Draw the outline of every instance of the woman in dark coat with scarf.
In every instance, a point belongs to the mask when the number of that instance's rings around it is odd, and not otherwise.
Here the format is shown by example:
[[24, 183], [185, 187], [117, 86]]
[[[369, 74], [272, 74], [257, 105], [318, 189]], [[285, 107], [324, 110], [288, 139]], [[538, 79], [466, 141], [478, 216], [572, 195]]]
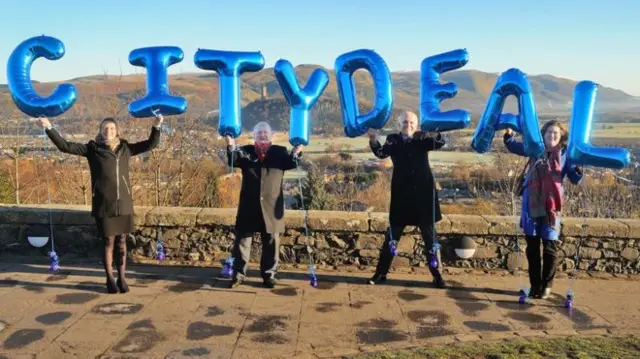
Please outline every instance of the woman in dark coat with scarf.
[[[373, 130], [369, 131], [371, 149], [376, 157], [383, 159], [390, 156], [393, 163], [393, 172], [391, 188], [391, 203], [389, 213], [389, 225], [374, 276], [369, 281], [370, 285], [385, 282], [393, 259], [390, 247], [390, 240], [399, 241], [405, 227], [409, 225], [414, 226], [419, 226], [429, 262], [435, 254], [430, 252], [436, 234], [434, 225], [442, 219], [433, 175], [429, 163], [428, 152], [442, 147], [445, 143], [439, 133], [435, 138], [418, 130], [418, 118], [413, 112], [405, 111], [398, 117], [400, 133], [387, 135], [385, 144], [381, 145], [377, 139], [377, 133]], [[435, 286], [441, 288], [445, 287], [445, 282], [438, 268], [430, 268]]]
[[279, 261], [279, 234], [285, 231], [284, 218], [283, 178], [285, 171], [297, 168], [296, 158], [300, 156], [303, 146], [296, 146], [290, 153], [285, 147], [272, 144], [272, 131], [267, 122], [259, 122], [254, 128], [254, 144], [236, 147], [233, 138], [225, 136], [229, 166], [240, 168], [242, 172], [242, 182], [235, 226], [235, 241], [232, 253], [234, 259], [233, 266], [233, 278], [229, 287], [234, 288], [242, 284], [246, 276], [250, 254], [253, 234], [257, 232], [261, 234], [262, 252], [260, 270], [264, 285], [269, 288], [273, 288], [276, 284], [275, 277]]
[[[547, 299], [550, 295], [557, 264], [557, 254], [561, 222], [561, 213], [563, 205], [563, 181], [566, 175], [573, 184], [577, 184], [582, 180], [583, 174], [579, 167], [570, 165], [566, 153], [568, 138], [568, 131], [560, 122], [553, 120], [544, 124], [541, 130], [545, 147], [545, 154], [540, 158], [531, 158], [524, 170], [526, 176], [523, 185], [521, 218], [520, 225], [525, 234], [527, 243], [526, 254], [529, 266], [530, 288], [529, 297]], [[512, 130], [507, 129], [504, 136], [504, 143], [510, 152], [521, 156], [525, 156], [523, 144], [516, 141]], [[543, 245], [543, 254], [541, 259], [540, 246], [541, 240]]]
[[[126, 259], [126, 235], [134, 231], [134, 213], [129, 174], [129, 164], [131, 157], [150, 151], [158, 145], [160, 140], [160, 126], [163, 120], [162, 115], [157, 115], [155, 123], [147, 140], [135, 143], [130, 143], [122, 138], [117, 122], [112, 118], [105, 118], [100, 125], [100, 131], [95, 140], [90, 141], [86, 144], [68, 142], [52, 127], [48, 119], [44, 118], [39, 119], [40, 123], [46, 130], [47, 135], [61, 152], [86, 157], [89, 164], [92, 189], [92, 208], [91, 213], [96, 222], [98, 234], [104, 241], [104, 248], [103, 259], [106, 278], [106, 284], [107, 292], [111, 294], [120, 292], [125, 293], [130, 291], [125, 279]], [[116, 281], [113, 272], [113, 259], [115, 243], [119, 253], [116, 259], [118, 270], [118, 276]]]

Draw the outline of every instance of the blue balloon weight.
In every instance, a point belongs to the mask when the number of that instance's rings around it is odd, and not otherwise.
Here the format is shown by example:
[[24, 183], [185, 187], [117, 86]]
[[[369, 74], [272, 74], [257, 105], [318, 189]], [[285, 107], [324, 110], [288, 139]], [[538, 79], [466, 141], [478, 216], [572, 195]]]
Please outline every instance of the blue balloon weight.
[[[490, 149], [496, 131], [509, 127], [523, 135], [524, 153], [530, 157], [539, 157], [544, 151], [544, 142], [539, 127], [531, 86], [525, 74], [517, 69], [508, 69], [498, 78], [490, 96], [484, 111], [480, 119], [472, 140], [472, 147], [476, 152], [485, 153]], [[519, 115], [507, 114], [502, 114], [503, 109], [506, 98], [511, 95], [516, 96], [518, 104]]]
[[622, 148], [610, 148], [593, 146], [590, 142], [593, 121], [593, 117], [598, 89], [596, 83], [589, 81], [581, 81], [575, 86], [572, 112], [570, 123], [568, 146], [568, 155], [570, 163], [577, 165], [589, 165], [593, 166], [617, 169], [621, 169], [629, 165], [631, 160], [629, 151]]
[[285, 98], [291, 107], [290, 119], [289, 140], [293, 146], [304, 145], [308, 145], [311, 126], [310, 111], [326, 88], [329, 82], [329, 76], [326, 71], [319, 69], [314, 70], [309, 78], [305, 87], [301, 89], [296, 77], [295, 71], [291, 63], [286, 60], [282, 59], [277, 61], [274, 67], [274, 73]]
[[28, 39], [18, 45], [9, 58], [7, 66], [7, 77], [9, 90], [16, 105], [22, 112], [32, 117], [55, 117], [65, 112], [72, 107], [78, 97], [75, 87], [70, 84], [62, 84], [56, 87], [51, 96], [43, 97], [38, 95], [31, 84], [30, 73], [32, 64], [36, 59], [43, 57], [49, 60], [57, 60], [63, 57], [65, 53], [64, 43], [55, 38], [44, 35]]
[[466, 49], [459, 49], [452, 51], [428, 57], [423, 60], [421, 66], [421, 82], [420, 86], [421, 108], [421, 129], [426, 132], [437, 131], [441, 132], [462, 129], [468, 127], [471, 121], [471, 117], [469, 112], [459, 109], [443, 112], [440, 111], [440, 102], [444, 100], [456, 97], [458, 90], [457, 86], [453, 83], [440, 84], [440, 74], [458, 69], [466, 65], [469, 60], [469, 55]]
[[[393, 96], [391, 74], [384, 60], [373, 50], [363, 49], [343, 54], [336, 59], [335, 64], [336, 77], [343, 118], [345, 133], [348, 137], [356, 137], [362, 135], [370, 128], [377, 129], [384, 127], [390, 116], [393, 106]], [[355, 87], [352, 77], [355, 71], [360, 69], [366, 69], [372, 76], [376, 95], [372, 110], [364, 115], [359, 113]]]
[[195, 65], [199, 68], [218, 72], [220, 82], [219, 91], [220, 96], [219, 103], [219, 118], [218, 131], [221, 136], [229, 136], [236, 138], [240, 135], [242, 126], [241, 121], [241, 88], [240, 77], [243, 72], [256, 72], [261, 70], [264, 66], [264, 58], [260, 52], [241, 52], [216, 50], [198, 49], [194, 57]]
[[187, 99], [179, 96], [173, 96], [169, 93], [167, 68], [172, 65], [181, 62], [184, 57], [184, 53], [179, 47], [167, 46], [155, 47], [139, 48], [130, 52], [129, 57], [129, 62], [134, 66], [143, 67], [147, 69], [146, 85], [147, 92], [145, 96], [130, 103], [128, 108], [131, 115], [137, 118], [154, 116], [153, 112], [157, 110], [164, 115], [176, 115], [184, 113], [187, 109]]

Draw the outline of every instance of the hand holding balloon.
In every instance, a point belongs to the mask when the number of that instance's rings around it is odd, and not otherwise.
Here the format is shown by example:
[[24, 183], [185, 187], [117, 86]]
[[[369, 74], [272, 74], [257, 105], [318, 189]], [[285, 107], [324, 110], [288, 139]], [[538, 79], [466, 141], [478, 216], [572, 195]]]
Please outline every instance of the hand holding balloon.
[[367, 134], [369, 138], [370, 142], [375, 142], [377, 139], [378, 133], [376, 129], [369, 129], [367, 132]]
[[227, 135], [228, 136], [224, 136], [224, 139], [227, 146], [233, 146], [235, 145], [235, 141], [232, 137]]
[[150, 112], [154, 115], [155, 119], [154, 126], [159, 128], [162, 124], [164, 120], [163, 116], [160, 112], [159, 110], [153, 110]]
[[52, 126], [48, 118], [44, 117], [37, 118], [38, 122], [42, 128], [47, 129], [47, 130], [52, 128]]

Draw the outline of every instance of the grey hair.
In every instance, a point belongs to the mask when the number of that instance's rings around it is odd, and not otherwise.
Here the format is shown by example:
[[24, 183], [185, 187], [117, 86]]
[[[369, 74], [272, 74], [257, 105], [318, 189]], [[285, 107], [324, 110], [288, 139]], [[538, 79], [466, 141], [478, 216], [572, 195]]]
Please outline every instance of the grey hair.
[[254, 126], [253, 131], [254, 139], [256, 136], [258, 131], [264, 129], [266, 129], [269, 133], [269, 137], [271, 138], [273, 134], [273, 132], [270, 125], [266, 122], [263, 121], [258, 123]]

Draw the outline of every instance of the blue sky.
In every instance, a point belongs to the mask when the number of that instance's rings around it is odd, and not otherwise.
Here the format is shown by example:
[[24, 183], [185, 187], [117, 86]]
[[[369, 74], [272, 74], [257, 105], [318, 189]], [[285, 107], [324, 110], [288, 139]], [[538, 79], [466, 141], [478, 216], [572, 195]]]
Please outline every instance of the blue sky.
[[583, 1], [573, 0], [541, 0], [526, 2], [495, 0], [467, 0], [449, 1], [415, 0], [411, 1], [345, 0], [304, 1], [282, 0], [263, 1], [201, 0], [168, 1], [132, 0], [86, 1], [3, 0], [2, 5], [3, 20], [0, 24], [0, 60], [5, 67], [0, 73], [0, 83], [6, 83], [6, 61], [17, 44], [30, 37], [45, 34], [62, 40], [66, 47], [66, 56], [55, 62], [40, 59], [34, 65], [31, 78], [42, 81], [55, 81], [93, 74], [110, 73], [132, 73], [137, 70], [127, 62], [129, 52], [135, 48], [158, 45], [179, 46], [185, 51], [185, 60], [169, 69], [171, 73], [200, 71], [193, 64], [193, 54], [199, 48], [253, 51], [262, 51], [268, 67], [283, 57], [294, 64], [313, 63], [333, 68], [336, 57], [345, 52], [361, 48], [374, 49], [384, 58], [392, 70], [418, 70], [422, 58], [458, 48], [468, 48], [471, 62], [464, 68], [498, 73], [514, 66], [531, 75], [545, 73], [577, 80], [590, 80], [640, 96], [640, 20], [640, 0]]

